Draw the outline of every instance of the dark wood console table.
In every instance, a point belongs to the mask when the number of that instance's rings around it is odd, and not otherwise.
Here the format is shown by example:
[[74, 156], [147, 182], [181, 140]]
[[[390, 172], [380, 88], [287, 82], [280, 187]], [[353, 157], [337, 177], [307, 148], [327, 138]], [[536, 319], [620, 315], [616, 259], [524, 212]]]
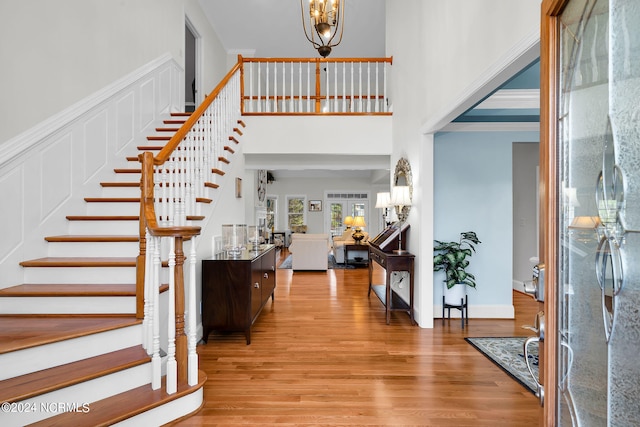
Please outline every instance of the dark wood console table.
[[270, 297], [273, 301], [276, 284], [276, 268], [275, 249], [274, 245], [262, 245], [260, 251], [245, 250], [238, 258], [229, 257], [222, 253], [216, 255], [211, 259], [202, 259], [202, 308], [203, 342], [207, 342], [209, 333], [213, 331], [244, 331], [247, 344], [251, 341], [251, 327]]
[[[412, 325], [415, 324], [414, 313], [414, 273], [415, 255], [406, 252], [399, 254], [393, 251], [398, 245], [398, 240], [397, 235], [394, 240], [393, 234], [385, 230], [378, 236], [369, 243], [369, 288], [368, 295], [370, 296], [372, 290], [384, 305], [386, 313], [386, 323], [390, 324], [390, 315], [391, 311], [403, 311], [408, 313]], [[394, 291], [391, 286], [391, 277], [393, 271], [405, 271], [409, 272], [410, 300], [408, 304], [398, 295]], [[386, 270], [386, 275], [385, 284], [381, 285], [375, 285], [372, 283], [373, 275], [373, 269], [375, 262]], [[407, 242], [406, 232], [408, 227], [406, 224], [402, 231], [402, 241]]]

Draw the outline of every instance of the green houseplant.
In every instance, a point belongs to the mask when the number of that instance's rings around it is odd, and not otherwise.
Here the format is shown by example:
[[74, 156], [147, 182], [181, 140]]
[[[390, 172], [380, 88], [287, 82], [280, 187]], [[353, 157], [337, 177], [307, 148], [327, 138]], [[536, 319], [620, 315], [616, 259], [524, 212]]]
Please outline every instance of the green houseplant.
[[482, 243], [473, 231], [461, 232], [459, 242], [443, 242], [435, 239], [433, 264], [434, 262], [434, 271], [445, 271], [446, 278], [445, 281], [447, 289], [450, 289], [457, 284], [463, 284], [474, 288], [476, 287], [475, 276], [465, 270], [469, 264], [468, 258], [475, 252], [475, 245]]

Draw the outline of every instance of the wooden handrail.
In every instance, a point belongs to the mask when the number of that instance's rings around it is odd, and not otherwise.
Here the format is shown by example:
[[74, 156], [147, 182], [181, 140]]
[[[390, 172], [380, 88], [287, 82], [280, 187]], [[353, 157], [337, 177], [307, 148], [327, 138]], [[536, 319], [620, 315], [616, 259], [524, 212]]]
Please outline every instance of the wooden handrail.
[[192, 113], [186, 121], [167, 143], [154, 159], [154, 164], [157, 165], [163, 164], [177, 147], [191, 129], [209, 107], [219, 94], [222, 89], [226, 86], [236, 72], [241, 68], [242, 64], [240, 60], [234, 66], [214, 89], [205, 99], [201, 105]]
[[242, 62], [292, 62], [296, 63], [305, 62], [310, 63], [315, 62], [319, 63], [336, 62], [378, 62], [376, 63], [385, 62], [392, 65], [393, 57], [383, 58], [287, 58], [283, 57], [279, 58], [246, 58], [242, 57]]

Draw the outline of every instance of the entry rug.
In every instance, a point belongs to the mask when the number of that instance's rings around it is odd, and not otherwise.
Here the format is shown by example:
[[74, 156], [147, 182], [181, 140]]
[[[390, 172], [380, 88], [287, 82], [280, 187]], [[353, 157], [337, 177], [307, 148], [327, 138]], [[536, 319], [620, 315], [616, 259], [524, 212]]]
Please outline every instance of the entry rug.
[[[340, 264], [336, 262], [334, 255], [330, 254], [328, 256], [328, 269], [352, 269], [356, 267], [352, 265]], [[292, 255], [289, 255], [280, 265], [278, 268], [283, 269], [292, 269]]]
[[[528, 389], [535, 394], [536, 390], [536, 384], [528, 370], [525, 362], [523, 344], [527, 337], [477, 337], [475, 338], [464, 338], [468, 342], [503, 370], [513, 378]], [[530, 344], [528, 349], [529, 353], [530, 363], [535, 376], [539, 379], [539, 368], [538, 364], [539, 346], [537, 342]]]

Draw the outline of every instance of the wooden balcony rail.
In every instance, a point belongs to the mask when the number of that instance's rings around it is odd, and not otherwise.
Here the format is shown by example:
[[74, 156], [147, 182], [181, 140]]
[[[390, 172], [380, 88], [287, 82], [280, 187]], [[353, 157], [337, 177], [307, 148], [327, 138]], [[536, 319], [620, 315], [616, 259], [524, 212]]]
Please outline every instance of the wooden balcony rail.
[[392, 64], [392, 58], [245, 58], [238, 56], [238, 62], [242, 64], [241, 75], [241, 106], [243, 115], [285, 114], [290, 115], [329, 114], [391, 114], [387, 90], [388, 73]]
[[[240, 63], [236, 65], [175, 134], [155, 157], [149, 151], [138, 156], [141, 163], [140, 250], [137, 260], [136, 286], [137, 290], [136, 316], [143, 319], [144, 340], [143, 344], [152, 359], [152, 389], [160, 388], [163, 368], [160, 353], [160, 318], [168, 318], [166, 350], [166, 392], [173, 395], [177, 390], [177, 384], [185, 382], [192, 386], [198, 383], [198, 359], [196, 351], [196, 236], [200, 234], [200, 228], [189, 224], [190, 218], [201, 215], [196, 201], [204, 196], [208, 188], [217, 188], [217, 175], [226, 145], [240, 116]], [[169, 285], [168, 313], [161, 313], [159, 289], [166, 279]], [[188, 269], [184, 269], [185, 258], [184, 245], [188, 240], [190, 248]], [[168, 259], [168, 274], [163, 271], [163, 259]]]

